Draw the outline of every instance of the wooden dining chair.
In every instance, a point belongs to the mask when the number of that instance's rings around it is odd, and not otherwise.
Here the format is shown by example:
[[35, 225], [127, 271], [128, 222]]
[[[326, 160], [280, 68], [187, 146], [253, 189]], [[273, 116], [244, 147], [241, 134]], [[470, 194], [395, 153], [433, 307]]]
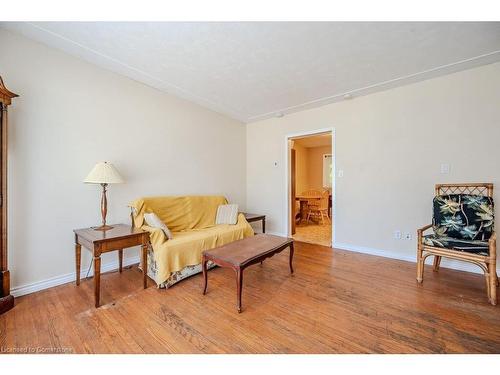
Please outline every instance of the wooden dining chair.
[[311, 216], [315, 216], [321, 219], [323, 226], [325, 223], [324, 217], [326, 217], [328, 222], [331, 222], [328, 214], [329, 208], [329, 192], [327, 191], [322, 192], [324, 193], [320, 193], [321, 199], [313, 201], [315, 202], [309, 206], [308, 211], [307, 218], [307, 222], [309, 222]]
[[[435, 196], [433, 202], [434, 211], [432, 224], [427, 225], [417, 230], [417, 283], [423, 283], [424, 267], [426, 258], [434, 255], [434, 262], [433, 267], [434, 271], [438, 271], [440, 266], [441, 258], [445, 257], [475, 264], [483, 270], [486, 283], [486, 288], [489, 302], [493, 305], [497, 305], [497, 295], [498, 277], [496, 271], [496, 235], [494, 231], [493, 183], [465, 183], [463, 184], [436, 184], [435, 189]], [[425, 235], [424, 232], [432, 227], [434, 233]]]
[[324, 194], [328, 194], [328, 216], [331, 220], [332, 216], [332, 189], [330, 188], [323, 188], [322, 192], [322, 196]]
[[301, 196], [319, 196], [323, 193], [320, 192], [322, 191], [312, 189], [302, 192]]
[[[317, 200], [318, 199], [311, 199], [306, 201], [302, 207], [301, 212], [301, 216], [302, 218], [306, 218], [310, 209], [310, 207], [312, 207], [316, 204]], [[310, 190], [303, 191], [301, 194], [302, 197], [316, 197], [321, 196], [321, 192], [318, 190], [312, 189], [308, 189]]]

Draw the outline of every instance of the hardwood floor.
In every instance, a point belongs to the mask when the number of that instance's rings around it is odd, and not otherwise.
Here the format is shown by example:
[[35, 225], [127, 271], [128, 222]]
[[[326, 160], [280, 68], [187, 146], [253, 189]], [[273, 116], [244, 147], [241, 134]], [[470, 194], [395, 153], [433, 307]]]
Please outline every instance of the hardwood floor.
[[93, 280], [83, 280], [79, 288], [70, 283], [16, 299], [16, 307], [0, 317], [0, 352], [21, 351], [36, 347], [47, 351], [85, 353], [386, 353], [496, 353], [500, 352], [500, 309], [487, 303], [483, 276], [441, 268], [437, 274], [427, 265], [423, 285], [417, 285], [415, 278], [416, 264], [296, 242], [294, 262], [295, 274], [290, 276], [288, 266], [288, 253], [284, 252], [245, 271], [242, 314], [236, 313], [236, 288], [234, 274], [228, 269], [209, 270], [209, 286], [207, 296], [202, 296], [202, 276], [197, 274], [167, 290], [158, 290], [151, 281], [148, 290], [142, 290], [141, 273], [135, 265], [122, 273], [114, 272], [102, 275], [102, 307], [96, 310], [93, 306]]
[[332, 236], [332, 224], [330, 223], [320, 224], [322, 223], [314, 223], [301, 223], [296, 226], [296, 231], [293, 237], [295, 241], [299, 241], [308, 243], [321, 245], [325, 246], [329, 246], [332, 242], [331, 238]]

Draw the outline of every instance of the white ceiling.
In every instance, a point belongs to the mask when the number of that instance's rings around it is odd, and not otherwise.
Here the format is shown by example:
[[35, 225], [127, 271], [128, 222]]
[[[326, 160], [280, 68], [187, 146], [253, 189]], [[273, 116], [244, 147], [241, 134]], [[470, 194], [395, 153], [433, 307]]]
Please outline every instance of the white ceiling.
[[500, 22], [480, 23], [472, 22], [458, 23], [414, 22], [403, 23], [383, 22], [306, 22], [232, 23], [202, 22], [122, 23], [42, 22], [38, 23], [0, 23], [1, 26], [80, 57], [90, 62], [167, 92], [190, 100], [244, 122], [250, 122], [342, 100], [347, 92], [354, 97], [493, 62], [500, 61]]

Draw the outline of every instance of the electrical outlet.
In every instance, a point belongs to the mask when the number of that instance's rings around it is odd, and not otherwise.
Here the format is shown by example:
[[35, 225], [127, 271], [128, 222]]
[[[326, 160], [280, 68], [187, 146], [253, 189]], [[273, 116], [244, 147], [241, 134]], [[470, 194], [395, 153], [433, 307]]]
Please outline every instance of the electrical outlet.
[[394, 230], [393, 237], [393, 238], [398, 240], [402, 239], [402, 235], [401, 231], [397, 230], [395, 232]]
[[405, 232], [404, 239], [407, 240], [411, 240], [412, 238], [412, 236], [410, 232]]

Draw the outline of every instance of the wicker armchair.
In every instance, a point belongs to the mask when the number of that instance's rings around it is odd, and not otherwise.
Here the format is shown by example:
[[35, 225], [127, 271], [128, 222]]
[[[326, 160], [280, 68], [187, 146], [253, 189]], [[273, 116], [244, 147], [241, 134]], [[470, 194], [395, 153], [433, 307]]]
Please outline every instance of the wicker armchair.
[[[479, 266], [484, 271], [488, 301], [493, 305], [497, 305], [497, 294], [498, 278], [496, 272], [496, 235], [494, 231], [493, 183], [470, 183], [468, 184], [437, 184], [435, 188], [434, 209], [433, 223], [425, 226], [417, 230], [417, 283], [423, 283], [424, 266], [426, 258], [433, 255], [434, 259], [433, 269], [438, 272], [442, 257], [465, 261]], [[425, 235], [424, 232], [433, 227], [434, 233]]]

